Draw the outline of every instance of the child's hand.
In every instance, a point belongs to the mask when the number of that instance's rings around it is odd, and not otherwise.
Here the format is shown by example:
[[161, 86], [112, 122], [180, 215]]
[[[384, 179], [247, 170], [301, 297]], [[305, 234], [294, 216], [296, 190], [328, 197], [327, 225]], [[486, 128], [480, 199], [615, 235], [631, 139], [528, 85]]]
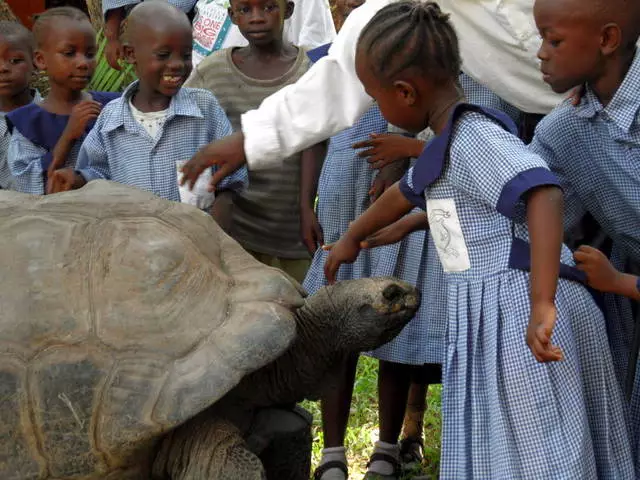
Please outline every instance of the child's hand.
[[408, 166], [408, 162], [399, 163], [395, 163], [389, 164], [380, 169], [373, 181], [369, 191], [370, 201], [373, 203], [391, 186], [402, 178]]
[[556, 320], [556, 312], [555, 305], [545, 303], [543, 304], [532, 304], [531, 309], [531, 315], [527, 330], [526, 339], [528, 345], [530, 349], [537, 361], [542, 363], [563, 360], [564, 356], [561, 350], [558, 346], [552, 345], [551, 339]]
[[574, 254], [577, 268], [586, 274], [589, 286], [597, 290], [604, 292], [617, 292], [616, 286], [619, 282], [622, 276], [621, 272], [615, 269], [604, 254], [597, 249], [592, 247], [582, 245]]
[[332, 284], [336, 282], [336, 275], [340, 266], [344, 263], [353, 263], [357, 258], [360, 251], [360, 242], [354, 239], [349, 235], [345, 233], [336, 243], [323, 246], [323, 250], [331, 250], [326, 260], [324, 268], [325, 275], [329, 283]]
[[314, 255], [318, 247], [324, 243], [322, 229], [312, 208], [306, 208], [301, 211], [301, 234], [302, 240], [310, 254]]
[[49, 194], [62, 192], [80, 188], [86, 184], [86, 182], [82, 176], [78, 174], [71, 168], [55, 170], [48, 178], [46, 194]]
[[192, 190], [198, 178], [206, 168], [217, 166], [216, 170], [213, 174], [210, 182], [209, 191], [214, 191], [217, 185], [220, 181], [240, 168], [246, 163], [244, 148], [244, 137], [241, 132], [236, 132], [222, 139], [204, 146], [181, 168], [183, 175], [179, 185], [188, 185]]
[[99, 102], [92, 100], [87, 100], [79, 103], [73, 107], [70, 118], [63, 135], [72, 140], [76, 140], [79, 138], [85, 133], [88, 123], [96, 119], [101, 112], [102, 106]]
[[353, 145], [353, 149], [366, 149], [358, 154], [361, 158], [366, 158], [372, 168], [379, 169], [391, 163], [412, 157], [418, 157], [424, 147], [424, 142], [397, 134], [370, 134], [371, 139], [360, 142]]

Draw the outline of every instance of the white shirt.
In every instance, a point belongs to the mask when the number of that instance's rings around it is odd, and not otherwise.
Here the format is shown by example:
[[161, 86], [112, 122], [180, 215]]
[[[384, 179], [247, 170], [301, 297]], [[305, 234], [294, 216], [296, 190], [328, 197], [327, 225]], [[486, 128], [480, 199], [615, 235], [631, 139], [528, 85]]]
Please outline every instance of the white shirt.
[[[362, 114], [369, 109], [373, 101], [365, 92], [355, 73], [355, 52], [358, 39], [363, 28], [378, 11], [395, 0], [370, 0], [351, 13], [338, 34], [327, 56], [321, 59], [295, 84], [286, 87], [265, 99], [259, 109], [248, 112], [242, 116], [242, 128], [245, 138], [244, 146], [249, 168], [255, 169], [266, 168], [299, 151], [328, 138], [353, 125]], [[537, 51], [541, 41], [537, 33], [532, 13], [534, 0], [439, 0], [440, 7], [449, 14], [458, 34], [465, 73], [486, 86], [503, 99], [526, 113], [547, 113], [564, 98], [555, 94], [543, 81], [539, 70]]]

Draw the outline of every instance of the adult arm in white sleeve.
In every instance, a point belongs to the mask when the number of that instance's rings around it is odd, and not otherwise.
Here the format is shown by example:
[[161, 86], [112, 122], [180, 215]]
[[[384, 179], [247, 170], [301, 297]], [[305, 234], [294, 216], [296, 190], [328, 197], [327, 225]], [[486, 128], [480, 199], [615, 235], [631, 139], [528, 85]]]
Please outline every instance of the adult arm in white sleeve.
[[393, 0], [370, 0], [350, 14], [333, 43], [327, 56], [319, 60], [297, 82], [282, 89], [264, 100], [258, 109], [247, 112], [241, 118], [245, 153], [249, 169], [269, 168], [280, 163], [283, 159], [324, 140], [353, 125], [372, 104], [372, 100], [366, 93], [355, 72], [355, 53], [358, 39], [362, 30], [375, 14]]

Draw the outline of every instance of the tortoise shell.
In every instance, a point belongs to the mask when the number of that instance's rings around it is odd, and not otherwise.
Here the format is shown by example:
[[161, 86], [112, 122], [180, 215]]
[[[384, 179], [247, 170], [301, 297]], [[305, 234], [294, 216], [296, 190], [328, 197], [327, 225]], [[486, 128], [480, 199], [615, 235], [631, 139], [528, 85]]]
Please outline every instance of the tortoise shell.
[[295, 335], [294, 309], [303, 303], [301, 289], [278, 270], [263, 266], [226, 235], [208, 215], [192, 207], [164, 200], [139, 190], [105, 181], [93, 181], [80, 190], [49, 196], [32, 196], [0, 190], [0, 475], [1, 479], [105, 477], [144, 467], [159, 436], [213, 404], [240, 381], [242, 377], [275, 359], [286, 350]]

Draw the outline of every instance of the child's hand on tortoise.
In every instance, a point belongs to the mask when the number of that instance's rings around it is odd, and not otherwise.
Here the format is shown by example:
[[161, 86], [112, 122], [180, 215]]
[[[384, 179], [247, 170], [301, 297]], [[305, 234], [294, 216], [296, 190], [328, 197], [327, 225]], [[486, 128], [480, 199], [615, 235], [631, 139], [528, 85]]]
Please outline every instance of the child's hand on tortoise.
[[66, 191], [78, 189], [87, 184], [83, 177], [70, 168], [66, 168], [53, 171], [48, 177], [46, 194], [58, 193]]
[[543, 363], [555, 361], [561, 361], [564, 357], [561, 349], [557, 346], [551, 343], [551, 339], [555, 325], [557, 312], [555, 306], [551, 303], [533, 303], [531, 306], [531, 314], [526, 335], [526, 340], [530, 349], [537, 361]]
[[370, 134], [371, 139], [353, 144], [353, 149], [366, 149], [358, 153], [359, 157], [366, 158], [372, 168], [379, 169], [391, 163], [413, 157], [419, 156], [424, 147], [424, 142], [398, 134], [374, 134]]
[[337, 273], [341, 265], [345, 263], [351, 264], [356, 260], [361, 249], [360, 242], [352, 237], [346, 232], [336, 243], [323, 246], [323, 249], [330, 252], [325, 262], [324, 271], [329, 284], [335, 284]]

